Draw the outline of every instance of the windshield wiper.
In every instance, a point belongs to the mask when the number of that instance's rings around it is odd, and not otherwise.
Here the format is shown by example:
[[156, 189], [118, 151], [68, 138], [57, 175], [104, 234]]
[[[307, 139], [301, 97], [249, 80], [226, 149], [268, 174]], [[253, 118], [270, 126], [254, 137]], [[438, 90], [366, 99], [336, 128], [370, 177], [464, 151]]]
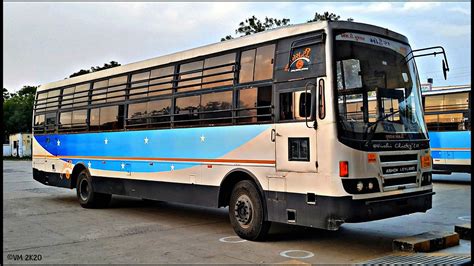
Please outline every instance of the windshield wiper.
[[379, 123], [379, 122], [383, 121], [392, 116], [400, 112], [400, 108], [399, 110], [394, 111], [384, 116], [379, 118], [375, 121], [371, 123], [368, 123], [367, 127], [364, 133], [364, 135], [367, 135], [368, 132], [367, 131], [374, 126], [370, 133], [369, 134], [366, 139], [366, 146], [370, 144], [375, 134], [376, 129]]

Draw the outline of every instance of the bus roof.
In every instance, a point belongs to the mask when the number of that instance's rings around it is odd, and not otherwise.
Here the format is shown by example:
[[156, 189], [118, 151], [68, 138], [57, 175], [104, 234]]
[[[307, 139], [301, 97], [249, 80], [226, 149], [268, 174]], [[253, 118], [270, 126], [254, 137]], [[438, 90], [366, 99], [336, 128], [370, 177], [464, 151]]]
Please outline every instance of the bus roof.
[[462, 85], [460, 86], [454, 86], [449, 88], [443, 89], [437, 89], [429, 91], [423, 91], [422, 94], [423, 96], [432, 95], [438, 95], [454, 93], [471, 91], [471, 86], [469, 85]]
[[136, 62], [75, 77], [40, 85], [37, 91], [41, 91], [49, 89], [72, 85], [117, 75], [124, 74], [130, 72], [172, 63], [208, 55], [235, 49], [297, 35], [324, 29], [330, 27], [334, 29], [360, 30], [385, 35], [403, 42], [408, 43], [407, 37], [384, 28], [362, 23], [342, 21], [333, 21], [331, 22], [323, 21], [307, 23], [286, 26], [262, 32], [217, 43], [207, 45], [150, 59]]

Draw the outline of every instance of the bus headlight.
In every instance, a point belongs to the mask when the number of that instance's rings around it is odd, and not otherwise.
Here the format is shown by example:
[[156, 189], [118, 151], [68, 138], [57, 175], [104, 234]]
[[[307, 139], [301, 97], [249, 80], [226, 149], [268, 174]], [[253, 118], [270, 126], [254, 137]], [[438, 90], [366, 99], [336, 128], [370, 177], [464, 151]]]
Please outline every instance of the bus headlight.
[[373, 189], [373, 184], [374, 183], [370, 182], [368, 184], [368, 189], [371, 190]]
[[359, 192], [362, 191], [364, 186], [363, 187], [363, 183], [364, 182], [360, 181], [358, 182], [356, 187]]

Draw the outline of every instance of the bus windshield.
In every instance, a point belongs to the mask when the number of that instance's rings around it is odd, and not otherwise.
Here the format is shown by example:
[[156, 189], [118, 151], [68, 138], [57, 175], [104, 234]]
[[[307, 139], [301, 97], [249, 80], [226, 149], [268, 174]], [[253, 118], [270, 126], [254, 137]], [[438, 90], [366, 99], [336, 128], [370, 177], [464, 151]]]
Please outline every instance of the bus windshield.
[[336, 82], [339, 136], [344, 139], [367, 142], [374, 140], [427, 140], [427, 132], [423, 117], [419, 83], [413, 59], [406, 63], [405, 56], [410, 50], [410, 46], [386, 39], [358, 33], [343, 33], [336, 36], [335, 45]]

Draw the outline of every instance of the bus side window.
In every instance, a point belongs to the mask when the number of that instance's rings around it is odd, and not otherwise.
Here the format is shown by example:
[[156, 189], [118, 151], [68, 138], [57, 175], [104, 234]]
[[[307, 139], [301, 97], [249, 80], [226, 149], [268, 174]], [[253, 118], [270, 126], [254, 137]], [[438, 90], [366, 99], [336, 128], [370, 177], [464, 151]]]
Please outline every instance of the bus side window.
[[237, 111], [237, 123], [254, 123], [258, 121], [272, 121], [272, 108], [271, 104], [272, 94], [272, 86], [263, 86], [261, 87], [254, 87], [242, 89], [238, 90]]

